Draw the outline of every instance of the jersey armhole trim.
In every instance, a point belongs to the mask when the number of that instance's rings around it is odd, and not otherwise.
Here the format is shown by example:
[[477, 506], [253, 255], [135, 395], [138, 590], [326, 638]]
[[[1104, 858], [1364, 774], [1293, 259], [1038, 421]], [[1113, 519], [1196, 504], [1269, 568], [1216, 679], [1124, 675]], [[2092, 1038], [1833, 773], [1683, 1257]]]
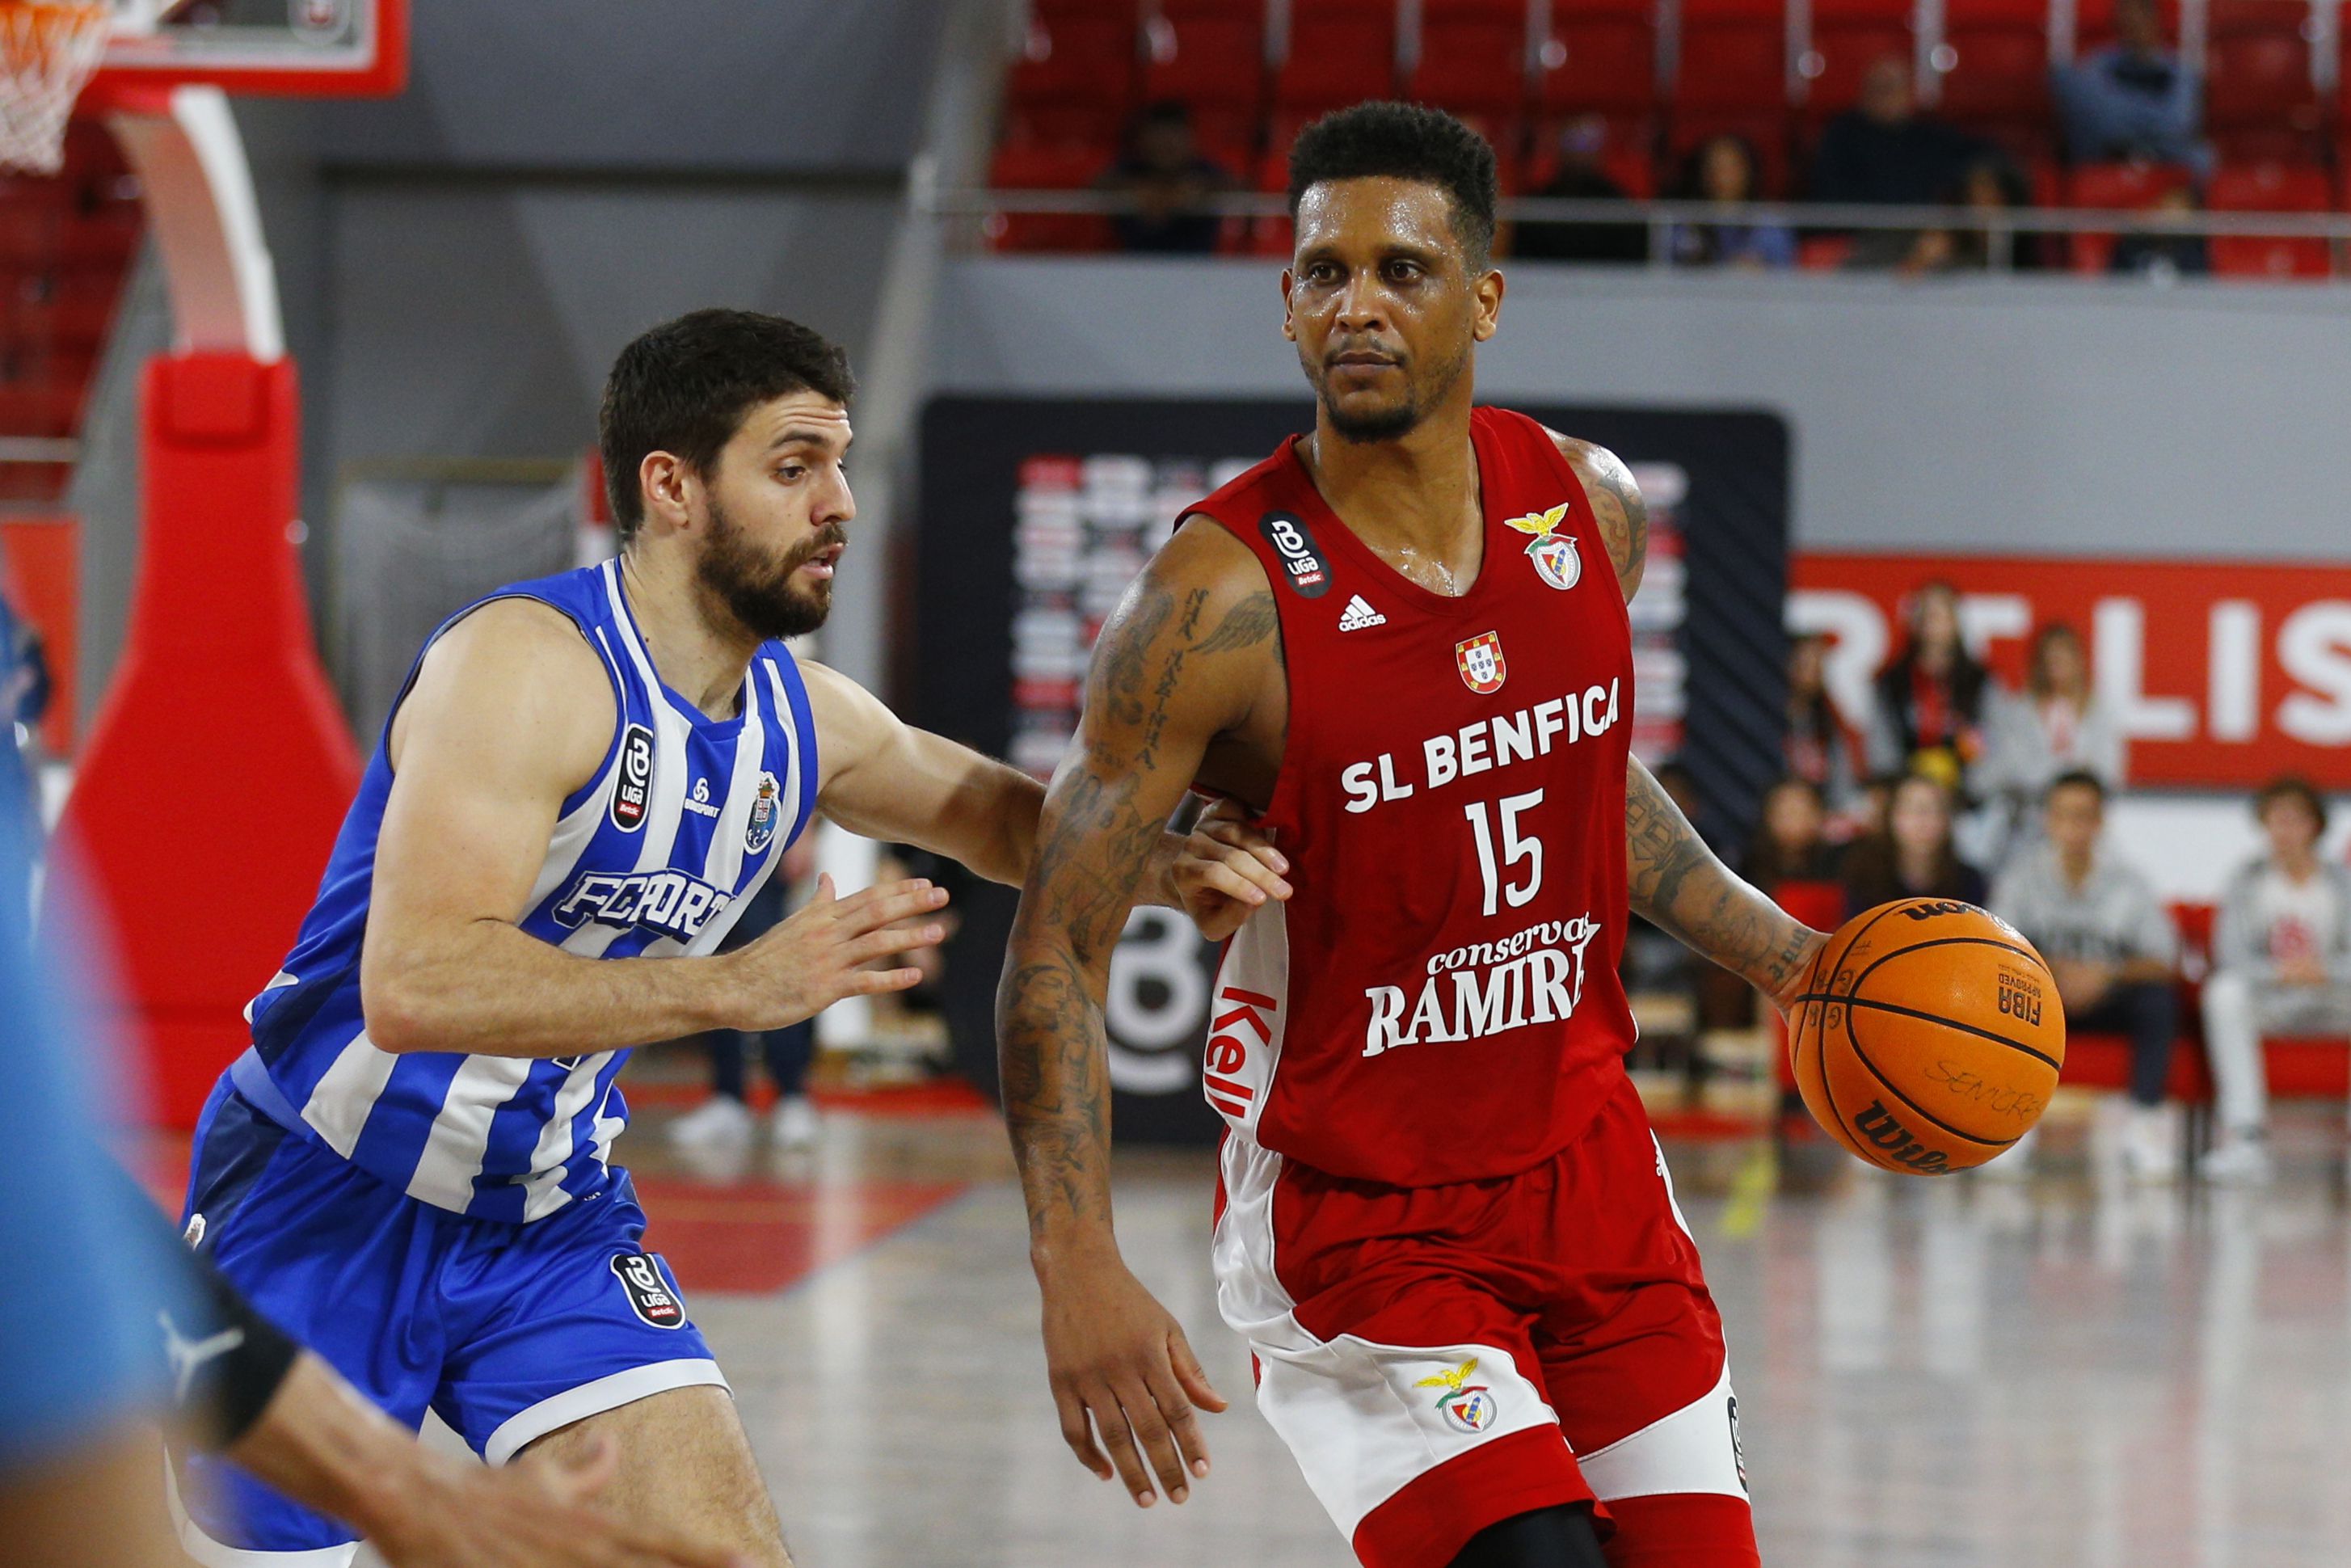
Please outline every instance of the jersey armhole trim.
[[397, 777], [389, 752], [390, 732], [421, 671], [422, 662], [446, 632], [480, 610], [501, 601], [519, 600], [545, 606], [565, 616], [603, 665], [617, 707], [612, 737], [601, 758], [582, 785], [566, 796], [558, 812], [558, 821], [569, 817], [601, 785], [611, 768], [627, 726], [627, 691], [609, 650], [601, 645], [594, 630], [572, 610], [541, 594], [508, 589], [488, 596], [461, 609], [439, 625], [421, 647], [383, 720], [378, 740], [387, 775]]
[[800, 766], [799, 798], [796, 826], [785, 848], [807, 832], [813, 821], [820, 776], [819, 755], [811, 706], [797, 661], [786, 648], [779, 657], [770, 656], [771, 664], [780, 671], [789, 695], [793, 735]]
[[[1268, 563], [1259, 543], [1225, 518], [1196, 504], [1180, 514], [1172, 535], [1196, 516], [1221, 529], [1241, 545], [1257, 567], [1276, 609], [1275, 633], [1278, 666], [1286, 698], [1293, 696], [1289, 631], [1275, 570]], [[1294, 706], [1286, 703], [1280, 754], [1276, 758], [1276, 770], [1259, 820], [1278, 815], [1284, 801], [1283, 789], [1290, 775], [1289, 743], [1294, 719]], [[1196, 778], [1190, 790], [1210, 800], [1230, 798], [1247, 808], [1250, 803], [1240, 797], [1200, 785]]]

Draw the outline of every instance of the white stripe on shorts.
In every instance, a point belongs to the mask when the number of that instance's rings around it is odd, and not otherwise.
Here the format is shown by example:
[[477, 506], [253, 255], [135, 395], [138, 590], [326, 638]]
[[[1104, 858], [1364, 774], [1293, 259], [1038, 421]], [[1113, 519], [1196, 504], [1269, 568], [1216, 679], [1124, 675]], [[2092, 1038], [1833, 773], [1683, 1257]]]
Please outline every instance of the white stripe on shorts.
[[1292, 1301], [1273, 1270], [1272, 1198], [1283, 1160], [1236, 1131], [1228, 1134], [1221, 1155], [1228, 1203], [1213, 1240], [1219, 1307], [1228, 1324], [1248, 1339], [1262, 1367], [1257, 1394], [1260, 1410], [1291, 1450], [1311, 1488], [1343, 1534], [1351, 1539], [1364, 1518], [1414, 1480], [1462, 1454], [1519, 1431], [1559, 1426], [1540, 1387], [1520, 1373], [1508, 1352], [1493, 1345], [1395, 1346], [1345, 1334], [1324, 1342], [1299, 1324]]

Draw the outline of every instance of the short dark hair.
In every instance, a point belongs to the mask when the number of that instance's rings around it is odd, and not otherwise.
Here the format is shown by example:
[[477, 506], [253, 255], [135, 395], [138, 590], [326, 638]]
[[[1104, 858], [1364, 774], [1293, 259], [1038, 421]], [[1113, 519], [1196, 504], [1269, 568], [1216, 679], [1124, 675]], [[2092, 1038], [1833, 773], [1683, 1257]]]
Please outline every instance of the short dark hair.
[[2103, 806], [2108, 792], [2105, 782], [2096, 773], [2082, 768], [2074, 768], [2061, 773], [2052, 779], [2043, 792], [2044, 804], [2055, 795], [2058, 790], [2068, 788], [2085, 788], [2090, 789]]
[[2257, 821], [2265, 817], [2270, 808], [2280, 800], [2294, 800], [2303, 804], [2323, 834], [2327, 827], [2329, 814], [2325, 799], [2307, 779], [2299, 775], [2288, 774], [2275, 777], [2263, 784], [2254, 799], [2254, 814]]
[[1451, 198], [1453, 227], [1476, 271], [1482, 271], [1489, 259], [1495, 230], [1499, 186], [1495, 152], [1482, 136], [1454, 115], [1425, 106], [1392, 101], [1368, 101], [1325, 115], [1301, 131], [1290, 152], [1288, 205], [1294, 219], [1305, 193], [1316, 184], [1341, 180], [1384, 176], [1435, 185]]
[[845, 407], [856, 389], [845, 350], [812, 329], [780, 317], [729, 308], [705, 308], [666, 321], [640, 335], [621, 351], [607, 380], [600, 412], [599, 443], [608, 499], [616, 529], [623, 545], [633, 538], [644, 517], [638, 473], [645, 455], [656, 451], [671, 453], [705, 477], [712, 473], [721, 452], [754, 407], [780, 397], [809, 391]]

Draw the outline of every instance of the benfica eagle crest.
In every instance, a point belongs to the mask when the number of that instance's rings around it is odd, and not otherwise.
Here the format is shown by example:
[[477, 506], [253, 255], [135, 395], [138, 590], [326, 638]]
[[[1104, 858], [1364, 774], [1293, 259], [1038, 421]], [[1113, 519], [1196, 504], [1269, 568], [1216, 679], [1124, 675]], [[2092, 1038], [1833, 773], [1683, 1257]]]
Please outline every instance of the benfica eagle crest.
[[1506, 520], [1509, 528], [1533, 536], [1526, 550], [1544, 581], [1558, 591], [1572, 589], [1581, 578], [1581, 564], [1574, 537], [1554, 533], [1565, 522], [1570, 505], [1562, 503], [1541, 513], [1533, 513]]
[[1480, 695], [1491, 694], [1502, 687], [1507, 676], [1507, 667], [1497, 632], [1490, 631], [1456, 644], [1457, 664], [1463, 679], [1472, 691]]

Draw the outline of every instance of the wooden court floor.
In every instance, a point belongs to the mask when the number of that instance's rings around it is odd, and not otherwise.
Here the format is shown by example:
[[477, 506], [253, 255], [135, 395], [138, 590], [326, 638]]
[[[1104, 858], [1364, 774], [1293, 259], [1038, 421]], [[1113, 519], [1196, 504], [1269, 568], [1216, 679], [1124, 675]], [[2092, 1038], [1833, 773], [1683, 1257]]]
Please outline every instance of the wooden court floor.
[[[1874, 1177], [1842, 1161], [1777, 1168], [1761, 1145], [1718, 1143], [1668, 1151], [1729, 1328], [1765, 1562], [1778, 1568], [2330, 1568], [2351, 1562], [2351, 1228], [2339, 1186], [2340, 1134], [2316, 1123], [2283, 1129], [2283, 1180], [2265, 1194], [2128, 1188], [2088, 1128], [2049, 1151], [2047, 1173], [2028, 1183]], [[653, 1241], [677, 1260], [692, 1307], [728, 1370], [800, 1561], [813, 1568], [1073, 1568], [1274, 1564], [1338, 1568], [1353, 1561], [1249, 1401], [1247, 1354], [1216, 1317], [1207, 1262], [1207, 1156], [1141, 1152], [1121, 1162], [1119, 1231], [1131, 1265], [1180, 1317], [1233, 1410], [1211, 1422], [1215, 1471], [1185, 1507], [1139, 1511], [1077, 1468], [1061, 1447], [1045, 1394], [1021, 1211], [998, 1127], [984, 1116], [833, 1117], [818, 1153], [687, 1167], [666, 1149], [653, 1112], [622, 1148], [646, 1184]]]

